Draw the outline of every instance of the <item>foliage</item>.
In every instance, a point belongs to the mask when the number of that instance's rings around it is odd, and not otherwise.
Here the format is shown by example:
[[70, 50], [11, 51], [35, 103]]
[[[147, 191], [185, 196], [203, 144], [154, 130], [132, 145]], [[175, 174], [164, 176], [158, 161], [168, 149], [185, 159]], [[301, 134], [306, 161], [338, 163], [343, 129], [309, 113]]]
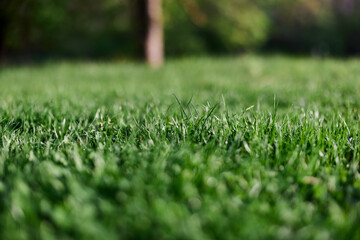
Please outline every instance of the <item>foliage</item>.
[[[352, 0], [343, 1], [339, 0], [274, 0], [270, 1], [258, 0], [219, 0], [215, 1], [201, 0], [163, 0], [164, 12], [166, 52], [170, 56], [189, 55], [196, 55], [208, 53], [230, 53], [263, 49], [287, 50], [292, 52], [311, 53], [322, 55], [334, 54], [335, 55], [359, 53], [360, 25], [360, 5], [358, 1]], [[102, 1], [90, 0], [56, 0], [52, 1], [40, 0], [4, 0], [1, 4], [0, 19], [5, 18], [7, 22], [6, 33], [6, 43], [8, 55], [13, 56], [50, 56], [127, 58], [136, 55], [138, 49], [135, 32], [137, 19], [133, 13], [134, 7], [134, 1], [124, 0], [106, 0]]]
[[169, 0], [164, 2], [163, 6], [164, 10], [164, 16], [165, 38], [166, 43], [165, 46], [166, 50], [166, 54], [173, 55], [193, 55], [202, 54], [208, 51], [206, 44], [206, 39], [202, 38], [201, 32], [191, 19], [186, 11], [186, 9], [181, 3], [183, 2], [176, 0]]
[[[201, 0], [195, 1], [181, 0], [165, 1], [165, 14], [166, 40], [168, 52], [172, 53], [174, 49], [183, 53], [200, 53], [205, 51], [210, 52], [237, 52], [245, 50], [253, 50], [263, 45], [267, 38], [269, 24], [269, 20], [266, 14], [254, 4], [249, 1], [205, 1]], [[175, 44], [182, 47], [176, 49]]]
[[268, 35], [269, 20], [265, 12], [250, 1], [228, 1], [212, 1], [214, 2], [203, 1], [203, 2], [211, 5], [212, 10], [209, 14], [209, 27], [220, 39], [223, 47], [228, 51], [237, 51], [246, 49], [248, 50], [255, 49], [264, 44], [267, 39]]
[[[282, 3], [271, 5], [268, 10], [272, 16], [273, 24], [273, 30], [269, 37], [270, 45], [275, 45], [276, 47], [299, 52], [311, 52], [316, 54], [325, 55], [329, 54], [338, 55], [344, 54], [359, 53], [358, 49], [352, 42], [354, 38], [358, 39], [358, 28], [360, 19], [358, 14], [360, 7], [357, 1], [319, 0], [314, 1], [310, 0], [302, 0], [298, 1], [278, 1]], [[352, 38], [346, 31], [351, 28]]]
[[123, 63], [55, 63], [39, 66], [2, 69], [0, 74], [0, 239], [7, 239], [77, 239], [81, 238], [122, 239], [359, 239], [360, 201], [359, 146], [359, 60], [320, 60], [305, 58], [243, 56], [239, 58], [210, 59], [198, 58], [170, 61], [162, 70], [154, 71], [142, 65]]
[[90, 57], [109, 56], [116, 57], [116, 52], [121, 52], [124, 54], [132, 54], [134, 47], [131, 40], [132, 36], [129, 27], [131, 19], [131, 15], [128, 10], [130, 6], [129, 2], [125, 0], [107, 0], [103, 1], [87, 0], [56, 0], [52, 1], [40, 0], [27, 0], [23, 1], [9, 1], [8, 7], [5, 13], [9, 16], [7, 20], [9, 25], [6, 36], [8, 52], [15, 55], [22, 52], [26, 55], [37, 57], [45, 56], [50, 53], [53, 56], [75, 56]]

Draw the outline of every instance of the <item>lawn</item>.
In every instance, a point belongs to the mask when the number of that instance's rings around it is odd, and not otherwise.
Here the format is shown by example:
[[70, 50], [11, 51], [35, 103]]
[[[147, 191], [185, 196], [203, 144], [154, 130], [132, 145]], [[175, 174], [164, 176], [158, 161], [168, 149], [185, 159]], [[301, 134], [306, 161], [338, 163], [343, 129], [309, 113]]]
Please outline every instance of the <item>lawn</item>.
[[71, 62], [56, 62], [30, 66], [12, 66], [0, 70], [0, 239], [320, 239], [360, 239], [360, 147], [360, 59], [320, 59], [300, 57], [246, 55], [241, 57], [215, 58], [193, 58], [169, 60], [163, 69], [153, 70], [139, 63]]

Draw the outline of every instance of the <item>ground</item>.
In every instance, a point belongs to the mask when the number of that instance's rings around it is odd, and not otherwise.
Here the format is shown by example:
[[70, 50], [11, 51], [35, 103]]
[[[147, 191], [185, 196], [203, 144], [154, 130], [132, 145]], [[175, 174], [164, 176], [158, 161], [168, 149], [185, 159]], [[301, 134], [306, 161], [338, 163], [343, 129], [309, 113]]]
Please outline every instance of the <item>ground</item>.
[[153, 70], [139, 63], [56, 62], [30, 66], [11, 66], [0, 71], [0, 239], [120, 239], [360, 239], [360, 212], [359, 121], [360, 59], [320, 59], [300, 57], [244, 55], [240, 57], [218, 58], [191, 58], [168, 61], [163, 69]]

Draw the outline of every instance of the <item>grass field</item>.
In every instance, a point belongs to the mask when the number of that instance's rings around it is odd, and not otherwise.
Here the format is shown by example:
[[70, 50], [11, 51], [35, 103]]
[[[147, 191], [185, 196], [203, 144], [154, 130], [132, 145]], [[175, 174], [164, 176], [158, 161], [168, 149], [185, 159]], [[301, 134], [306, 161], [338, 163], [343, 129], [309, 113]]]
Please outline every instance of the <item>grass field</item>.
[[36, 66], [11, 67], [0, 70], [0, 239], [261, 239], [360, 239], [360, 144], [360, 59], [341, 60], [249, 55], [236, 58], [210, 58], [170, 60], [161, 70], [152, 70], [143, 65], [132, 63], [99, 63], [59, 62]]

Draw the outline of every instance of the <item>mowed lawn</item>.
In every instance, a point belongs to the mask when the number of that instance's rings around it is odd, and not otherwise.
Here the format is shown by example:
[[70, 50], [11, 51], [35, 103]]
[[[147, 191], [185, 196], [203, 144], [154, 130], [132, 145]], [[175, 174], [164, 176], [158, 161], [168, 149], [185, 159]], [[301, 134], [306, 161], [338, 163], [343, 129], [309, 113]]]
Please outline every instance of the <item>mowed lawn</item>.
[[31, 66], [8, 67], [0, 70], [0, 239], [320, 239], [360, 239], [360, 120], [360, 59], [325, 59], [246, 55], [241, 57], [217, 58], [196, 58], [169, 60], [163, 69], [153, 70], [139, 63], [107, 63], [57, 62]]

